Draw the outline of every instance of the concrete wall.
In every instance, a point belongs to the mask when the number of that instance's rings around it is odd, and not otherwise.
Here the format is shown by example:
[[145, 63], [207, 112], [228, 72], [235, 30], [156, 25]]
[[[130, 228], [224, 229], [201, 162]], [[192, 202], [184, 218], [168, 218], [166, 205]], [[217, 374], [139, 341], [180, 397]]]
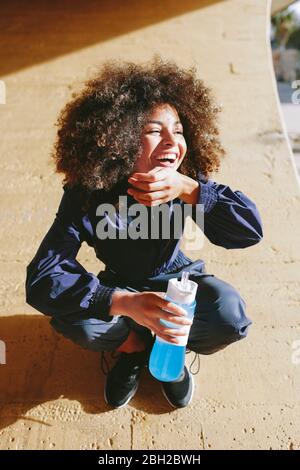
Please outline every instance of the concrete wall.
[[[1, 270], [0, 339], [6, 343], [6, 365], [0, 365], [0, 385], [2, 401], [0, 408], [0, 447], [15, 449], [107, 449], [300, 448], [299, 403], [300, 367], [292, 362], [293, 347], [300, 338], [299, 302], [300, 266], [299, 246], [300, 210], [299, 182], [280, 114], [266, 27], [269, 23], [271, 4], [268, 0], [186, 1], [179, 4], [168, 0], [159, 6], [150, 0], [126, 2], [116, 1], [92, 2], [34, 2], [30, 10], [13, 0], [2, 7], [0, 75], [7, 88], [7, 103], [1, 106], [1, 185], [0, 212]], [[246, 301], [248, 312], [254, 323], [249, 338], [209, 357], [201, 357], [201, 373], [196, 378], [196, 389], [193, 403], [184, 410], [171, 410], [161, 394], [158, 384], [145, 374], [137, 395], [127, 408], [116, 411], [109, 410], [102, 399], [103, 377], [99, 371], [99, 355], [78, 348], [52, 331], [47, 319], [24, 303], [25, 268], [52, 222], [62, 193], [59, 176], [54, 175], [49, 156], [55, 133], [53, 124], [60, 109], [95, 64], [114, 57], [143, 62], [155, 53], [176, 59], [181, 66], [196, 65], [199, 74], [214, 91], [224, 110], [221, 121], [221, 135], [228, 156], [215, 180], [244, 192], [257, 203], [264, 223], [264, 239], [259, 245], [243, 250], [226, 250], [206, 242], [197, 255], [205, 259], [208, 270], [236, 287]], [[78, 260], [89, 270], [97, 273], [101, 267], [90, 248], [83, 246]]]
[[288, 7], [290, 4], [295, 3], [295, 0], [294, 1], [288, 0], [272, 0], [272, 4], [271, 9], [272, 14], [278, 13], [280, 11]]

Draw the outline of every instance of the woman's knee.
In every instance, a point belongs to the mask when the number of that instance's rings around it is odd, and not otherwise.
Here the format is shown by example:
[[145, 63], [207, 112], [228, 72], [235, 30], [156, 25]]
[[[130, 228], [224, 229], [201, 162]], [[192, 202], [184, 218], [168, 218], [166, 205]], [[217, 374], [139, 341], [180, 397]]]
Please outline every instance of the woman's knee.
[[113, 351], [119, 347], [124, 342], [128, 336], [130, 331], [126, 323], [121, 316], [110, 322], [106, 322], [96, 319], [89, 319], [72, 322], [68, 322], [55, 319], [51, 319], [51, 324], [57, 332], [61, 333], [63, 336], [84, 348], [94, 351]]
[[228, 283], [215, 277], [213, 279], [209, 279], [205, 289], [198, 291], [196, 315], [202, 316], [204, 314], [208, 322], [213, 324], [213, 326], [223, 328], [224, 332], [241, 334], [242, 336], [247, 333], [247, 326], [251, 325], [251, 321], [246, 314], [246, 304], [244, 300], [236, 289]]
[[244, 338], [248, 334], [248, 329], [252, 322], [246, 315], [246, 304], [244, 300], [237, 291], [233, 288], [229, 288], [224, 291], [222, 297], [220, 297], [219, 305], [216, 311], [214, 320], [217, 325], [224, 331], [224, 334], [232, 335], [238, 338]]
[[246, 303], [236, 289], [223, 281], [216, 283], [214, 287], [210, 289], [210, 302], [206, 309], [197, 309], [189, 338], [191, 349], [196, 352], [206, 354], [210, 354], [222, 349], [228, 345], [244, 338], [247, 336], [249, 328], [252, 323], [246, 314]]

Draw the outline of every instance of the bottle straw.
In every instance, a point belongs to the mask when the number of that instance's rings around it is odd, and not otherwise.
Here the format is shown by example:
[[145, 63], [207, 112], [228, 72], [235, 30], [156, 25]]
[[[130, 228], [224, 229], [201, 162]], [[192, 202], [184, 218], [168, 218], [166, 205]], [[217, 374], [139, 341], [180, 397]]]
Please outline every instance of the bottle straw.
[[181, 284], [183, 288], [187, 287], [187, 283], [189, 276], [189, 272], [187, 271], [183, 271], [182, 273]]

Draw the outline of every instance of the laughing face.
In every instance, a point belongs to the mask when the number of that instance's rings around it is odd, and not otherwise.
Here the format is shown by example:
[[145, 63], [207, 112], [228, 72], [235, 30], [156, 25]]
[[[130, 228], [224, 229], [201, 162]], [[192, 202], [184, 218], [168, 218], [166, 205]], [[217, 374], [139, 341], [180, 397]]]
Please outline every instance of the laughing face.
[[185, 139], [183, 135], [183, 127], [181, 123], [177, 112], [175, 108], [168, 104], [159, 104], [154, 107], [143, 130], [141, 140], [142, 148], [141, 153], [136, 160], [134, 168], [134, 172], [141, 172], [146, 173], [156, 167], [169, 167], [176, 170], [180, 165], [187, 151], [187, 147]]

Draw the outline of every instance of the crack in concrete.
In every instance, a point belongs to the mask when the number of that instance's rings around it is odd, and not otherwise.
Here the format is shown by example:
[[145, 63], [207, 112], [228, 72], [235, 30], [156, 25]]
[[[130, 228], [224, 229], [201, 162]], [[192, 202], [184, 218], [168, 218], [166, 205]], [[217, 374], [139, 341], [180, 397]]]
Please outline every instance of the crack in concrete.
[[130, 450], [133, 450], [133, 434], [134, 420], [133, 411], [131, 414], [130, 432]]
[[202, 445], [203, 450], [205, 450], [205, 442], [204, 435], [203, 426], [201, 423], [201, 431], [200, 438], [200, 442]]

